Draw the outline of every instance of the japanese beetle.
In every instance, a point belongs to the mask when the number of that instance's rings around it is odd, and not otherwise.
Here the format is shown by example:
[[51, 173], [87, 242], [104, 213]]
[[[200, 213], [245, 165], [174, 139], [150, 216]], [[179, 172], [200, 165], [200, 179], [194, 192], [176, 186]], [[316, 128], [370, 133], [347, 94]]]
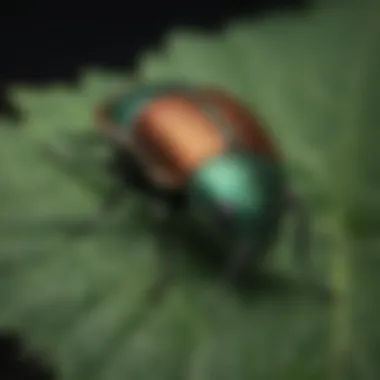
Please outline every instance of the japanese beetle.
[[[179, 213], [187, 215], [198, 229], [205, 231], [221, 250], [228, 253], [230, 263], [226, 271], [226, 279], [236, 278], [242, 270], [253, 262], [259, 263], [276, 237], [281, 220], [287, 210], [294, 209], [298, 218], [295, 234], [296, 254], [300, 262], [309, 265], [309, 217], [303, 205], [289, 192], [282, 167], [282, 160], [271, 138], [265, 131], [258, 118], [234, 97], [218, 89], [174, 84], [142, 85], [105, 102], [95, 109], [94, 123], [98, 131], [110, 144], [113, 150], [112, 171], [123, 180], [123, 185], [111, 193], [105, 204], [107, 209], [116, 205], [125, 192], [125, 187], [133, 187], [146, 194], [159, 206], [153, 216], [160, 218], [160, 225], [170, 229]], [[308, 277], [311, 271], [303, 271]]]

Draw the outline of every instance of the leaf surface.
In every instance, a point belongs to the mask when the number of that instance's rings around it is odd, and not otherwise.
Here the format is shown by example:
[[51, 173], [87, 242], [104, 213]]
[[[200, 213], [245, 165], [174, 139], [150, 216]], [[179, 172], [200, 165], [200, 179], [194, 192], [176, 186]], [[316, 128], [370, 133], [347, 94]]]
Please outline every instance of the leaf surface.
[[[153, 232], [137, 219], [143, 205], [132, 197], [127, 200], [109, 229], [79, 240], [71, 239], [52, 224], [46, 226], [42, 220], [83, 217], [95, 213], [110, 179], [104, 167], [105, 149], [92, 150], [85, 145], [70, 143], [66, 135], [89, 130], [92, 108], [105, 97], [134, 83], [134, 77], [98, 71], [84, 72], [82, 81], [75, 88], [57, 84], [44, 88], [14, 88], [9, 95], [23, 113], [23, 129], [12, 129], [9, 121], [2, 119], [0, 127], [0, 199], [2, 212], [0, 218], [0, 326], [17, 328], [24, 333], [31, 345], [48, 353], [65, 380], [163, 379], [167, 380], [336, 379], [379, 379], [380, 331], [378, 327], [379, 244], [380, 208], [379, 137], [380, 59], [378, 7], [368, 2], [359, 9], [354, 1], [344, 7], [337, 2], [333, 6], [323, 6], [298, 14], [275, 16], [259, 22], [237, 22], [228, 26], [222, 34], [206, 35], [190, 31], [174, 31], [161, 50], [143, 55], [138, 73], [139, 79], [149, 81], [179, 79], [190, 83], [215, 84], [234, 93], [259, 115], [283, 151], [291, 185], [305, 197], [315, 218], [313, 256], [321, 274], [337, 293], [337, 300], [330, 305], [323, 305], [312, 297], [306, 298], [274, 279], [266, 281], [259, 293], [244, 298], [231, 292], [224, 293], [215, 301], [215, 278], [199, 277], [198, 271], [187, 259], [178, 259], [178, 278], [163, 302], [155, 308], [146, 303], [144, 296], [157, 270], [156, 239]], [[46, 142], [77, 158], [94, 185], [84, 187], [61, 171], [39, 151]], [[286, 275], [293, 272], [288, 238], [285, 231], [274, 253], [273, 266]], [[177, 257], [183, 258], [184, 246], [173, 247]], [[31, 221], [28, 228], [19, 227], [27, 220]]]

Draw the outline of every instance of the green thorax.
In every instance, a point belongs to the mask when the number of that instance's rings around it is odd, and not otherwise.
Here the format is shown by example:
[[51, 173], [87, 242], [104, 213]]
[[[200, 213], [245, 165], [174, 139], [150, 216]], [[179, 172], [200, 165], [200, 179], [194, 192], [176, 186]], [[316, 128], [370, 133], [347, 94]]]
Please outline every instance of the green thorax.
[[161, 96], [177, 93], [182, 93], [187, 90], [187, 87], [173, 83], [167, 83], [165, 84], [155, 84], [139, 86], [135, 89], [120, 96], [114, 104], [111, 112], [111, 116], [115, 124], [120, 126], [131, 127], [133, 126], [135, 121], [139, 114], [148, 103]]
[[283, 208], [284, 194], [284, 182], [281, 168], [278, 163], [272, 161], [268, 158], [259, 156], [250, 152], [227, 152], [205, 163], [192, 177], [189, 184], [189, 197], [193, 216], [197, 219], [202, 221], [210, 226], [222, 236], [226, 235], [244, 236], [254, 239], [269, 239], [271, 234], [276, 230]]

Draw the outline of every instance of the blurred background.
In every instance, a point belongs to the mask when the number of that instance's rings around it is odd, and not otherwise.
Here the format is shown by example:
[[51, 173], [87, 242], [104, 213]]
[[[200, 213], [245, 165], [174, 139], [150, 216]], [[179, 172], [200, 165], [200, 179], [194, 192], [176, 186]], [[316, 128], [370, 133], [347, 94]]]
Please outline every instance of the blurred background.
[[[232, 0], [214, 1], [209, 0], [203, 1], [197, 0], [175, 4], [167, 1], [153, 3], [145, 1], [132, 2], [129, 6], [109, 3], [89, 6], [80, 2], [74, 5], [67, 3], [58, 4], [47, 2], [18, 4], [14, 2], [2, 3], [0, 16], [1, 54], [0, 90], [2, 94], [8, 83], [40, 83], [63, 80], [74, 82], [79, 75], [78, 68], [92, 66], [123, 70], [130, 70], [134, 68], [139, 54], [149, 48], [158, 47], [165, 33], [174, 28], [180, 26], [190, 26], [206, 30], [218, 30], [229, 21], [243, 17], [262, 17], [271, 12], [279, 10], [295, 10], [306, 6], [306, 0], [271, 0], [267, 1], [247, 0], [237, 2]], [[6, 106], [2, 97], [2, 110]]]

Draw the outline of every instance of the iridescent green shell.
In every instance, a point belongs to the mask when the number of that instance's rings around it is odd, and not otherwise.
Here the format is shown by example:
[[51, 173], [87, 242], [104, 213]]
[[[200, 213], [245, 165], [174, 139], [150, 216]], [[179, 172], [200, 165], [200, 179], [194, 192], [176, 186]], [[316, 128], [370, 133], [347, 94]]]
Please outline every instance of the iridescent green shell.
[[189, 191], [190, 209], [194, 217], [214, 229], [223, 244], [223, 236], [231, 235], [235, 238], [263, 242], [271, 239], [272, 235], [277, 229], [284, 205], [285, 188], [282, 170], [278, 164], [265, 157], [260, 156], [247, 152], [227, 152], [222, 155], [212, 159], [194, 173], [189, 183]]

